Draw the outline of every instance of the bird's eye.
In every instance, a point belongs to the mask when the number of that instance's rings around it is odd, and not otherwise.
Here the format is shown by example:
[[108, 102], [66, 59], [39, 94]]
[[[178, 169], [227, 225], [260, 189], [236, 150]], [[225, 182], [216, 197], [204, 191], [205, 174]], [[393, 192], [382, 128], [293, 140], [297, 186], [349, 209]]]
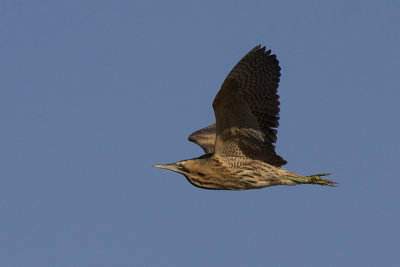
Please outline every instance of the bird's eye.
[[181, 164], [179, 164], [179, 169], [183, 171], [183, 172], [190, 173], [188, 169], [187, 169]]

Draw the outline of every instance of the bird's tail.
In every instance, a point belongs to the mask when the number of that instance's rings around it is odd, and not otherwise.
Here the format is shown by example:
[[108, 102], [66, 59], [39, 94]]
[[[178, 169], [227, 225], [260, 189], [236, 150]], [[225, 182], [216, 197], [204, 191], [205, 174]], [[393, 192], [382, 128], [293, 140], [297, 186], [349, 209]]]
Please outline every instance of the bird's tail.
[[316, 174], [308, 176], [302, 177], [288, 177], [290, 180], [298, 184], [318, 184], [324, 186], [334, 186], [338, 183], [337, 182], [329, 180], [325, 178], [321, 178], [330, 174], [326, 173], [323, 173], [321, 174]]

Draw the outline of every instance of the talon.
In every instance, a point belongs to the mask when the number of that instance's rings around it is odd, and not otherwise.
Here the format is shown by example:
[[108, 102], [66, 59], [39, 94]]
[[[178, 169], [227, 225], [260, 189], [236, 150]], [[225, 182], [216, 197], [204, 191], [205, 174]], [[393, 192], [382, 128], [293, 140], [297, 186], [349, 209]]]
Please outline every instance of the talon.
[[318, 174], [310, 176], [309, 175], [312, 184], [318, 184], [322, 186], [336, 186], [334, 185], [338, 183], [337, 182], [329, 180], [325, 178], [321, 178], [324, 176], [330, 175], [327, 173], [321, 173], [323, 174]]
[[323, 173], [319, 174], [314, 175], [316, 176], [327, 176], [331, 174], [332, 173]]

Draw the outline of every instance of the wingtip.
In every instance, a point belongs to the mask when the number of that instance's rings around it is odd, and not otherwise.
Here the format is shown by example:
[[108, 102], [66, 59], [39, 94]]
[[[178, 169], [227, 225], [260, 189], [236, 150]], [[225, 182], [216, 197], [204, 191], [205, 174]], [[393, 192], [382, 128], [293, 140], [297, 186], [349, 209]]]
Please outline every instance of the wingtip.
[[261, 44], [257, 45], [252, 51], [254, 51], [260, 53], [261, 53], [266, 56], [275, 60], [277, 60], [276, 55], [272, 53], [271, 49], [265, 50], [267, 49], [266, 46], [262, 46]]
[[188, 136], [188, 141], [190, 142], [194, 142], [195, 140], [193, 136], [193, 134], [192, 134]]

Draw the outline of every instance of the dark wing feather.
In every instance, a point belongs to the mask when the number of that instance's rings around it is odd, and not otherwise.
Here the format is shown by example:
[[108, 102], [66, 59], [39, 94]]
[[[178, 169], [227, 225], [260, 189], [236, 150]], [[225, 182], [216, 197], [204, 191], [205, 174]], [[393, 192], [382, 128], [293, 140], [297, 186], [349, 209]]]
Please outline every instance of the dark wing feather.
[[224, 157], [247, 157], [262, 160], [272, 165], [279, 166], [286, 164], [285, 160], [275, 153], [275, 146], [279, 116], [279, 104], [277, 91], [280, 74], [280, 70], [279, 63], [275, 55], [270, 55], [270, 50], [265, 51], [265, 47], [256, 46], [246, 55], [242, 58], [227, 76], [220, 90], [214, 100], [213, 105], [216, 121], [216, 137], [215, 154]]
[[217, 125], [213, 124], [211, 125], [203, 128], [191, 134], [188, 138], [188, 140], [195, 143], [201, 147], [204, 151], [206, 153], [213, 153], [214, 151], [216, 135], [216, 126]]

